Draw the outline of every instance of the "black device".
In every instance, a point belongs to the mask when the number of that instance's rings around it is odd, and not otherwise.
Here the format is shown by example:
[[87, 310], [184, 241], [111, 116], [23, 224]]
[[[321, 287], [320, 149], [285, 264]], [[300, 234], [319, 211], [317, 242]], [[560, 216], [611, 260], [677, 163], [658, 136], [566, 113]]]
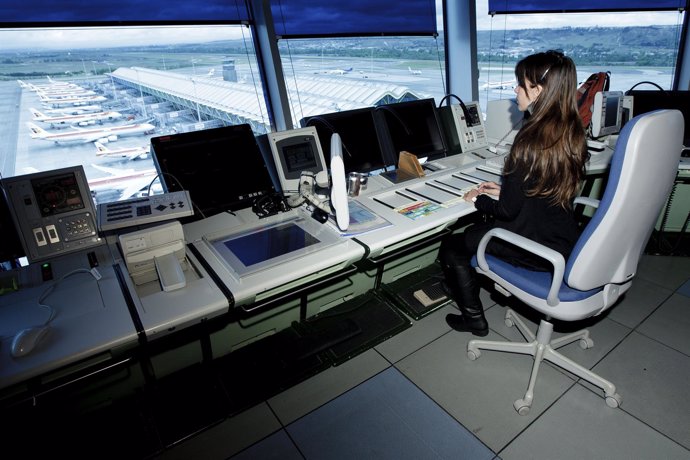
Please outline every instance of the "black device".
[[184, 190], [189, 192], [196, 211], [193, 216], [188, 217], [186, 221], [202, 219], [223, 212], [232, 212], [251, 207], [257, 199], [274, 193], [275, 189], [267, 167], [252, 130], [249, 124], [236, 125], [191, 132], [155, 137], [151, 139], [151, 152], [165, 192]]
[[325, 159], [330, 157], [331, 136], [337, 132], [340, 136], [343, 148], [343, 161], [346, 174], [352, 172], [366, 173], [383, 169], [394, 165], [397, 158], [384, 157], [379, 134], [381, 128], [377, 126], [373, 107], [367, 107], [358, 109], [322, 114], [303, 118], [299, 121], [302, 127], [312, 126], [316, 128]]
[[7, 263], [9, 266], [5, 268], [17, 268], [19, 258], [25, 257], [25, 252], [23, 248], [17, 228], [14, 224], [6, 196], [3, 190], [0, 188], [0, 235], [2, 235], [2, 241], [0, 245], [0, 263]]
[[628, 96], [633, 96], [633, 116], [660, 109], [676, 109], [682, 112], [685, 120], [684, 141], [684, 146], [690, 146], [690, 91], [684, 90], [630, 90], [625, 93]]
[[447, 156], [447, 149], [441, 127], [435, 103], [433, 98], [427, 98], [379, 106], [375, 108], [375, 114], [382, 122], [382, 145], [385, 156], [395, 159], [396, 167], [400, 151], [406, 151], [415, 155], [419, 158], [426, 158], [433, 160]]

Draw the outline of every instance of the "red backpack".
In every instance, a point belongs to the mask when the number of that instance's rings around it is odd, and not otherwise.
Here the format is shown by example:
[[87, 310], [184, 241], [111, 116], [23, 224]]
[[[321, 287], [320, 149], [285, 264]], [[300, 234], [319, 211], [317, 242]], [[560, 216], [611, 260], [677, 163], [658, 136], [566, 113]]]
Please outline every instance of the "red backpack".
[[578, 89], [578, 105], [579, 113], [585, 127], [586, 128], [589, 126], [592, 115], [592, 109], [594, 98], [596, 93], [602, 91], [608, 91], [610, 82], [610, 71], [593, 73]]

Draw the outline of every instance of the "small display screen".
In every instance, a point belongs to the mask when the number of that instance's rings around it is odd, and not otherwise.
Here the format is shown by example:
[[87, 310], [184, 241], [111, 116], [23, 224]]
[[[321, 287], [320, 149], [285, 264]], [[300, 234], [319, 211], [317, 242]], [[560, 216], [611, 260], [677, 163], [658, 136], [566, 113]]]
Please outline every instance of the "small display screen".
[[316, 155], [312, 147], [311, 142], [303, 142], [296, 144], [281, 146], [281, 147], [286, 163], [287, 168], [290, 173], [312, 170], [317, 167]]
[[320, 242], [317, 238], [313, 236], [294, 223], [287, 223], [224, 241], [223, 245], [235, 255], [245, 266], [249, 267], [304, 248], [311, 246]]
[[67, 173], [65, 174], [38, 179], [31, 181], [38, 207], [42, 216], [45, 217], [85, 208], [77, 179], [74, 173]]
[[614, 96], [610, 96], [606, 98], [604, 120], [604, 127], [613, 127], [617, 126], [618, 120], [619, 105], [620, 99]]

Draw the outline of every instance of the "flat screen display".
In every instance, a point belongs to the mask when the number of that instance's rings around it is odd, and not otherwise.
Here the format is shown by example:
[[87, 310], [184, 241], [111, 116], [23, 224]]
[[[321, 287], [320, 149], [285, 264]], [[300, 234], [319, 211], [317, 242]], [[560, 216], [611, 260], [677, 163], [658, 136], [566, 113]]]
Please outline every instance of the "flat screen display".
[[307, 220], [302, 217], [291, 217], [271, 224], [258, 227], [249, 226], [245, 230], [227, 234], [220, 233], [204, 235], [204, 239], [224, 264], [234, 273], [241, 277], [267, 269], [277, 267], [282, 271], [286, 270], [291, 271], [289, 263], [301, 264], [300, 258], [314, 254], [326, 248], [344, 242], [341, 238], [336, 234], [312, 219]]
[[333, 133], [339, 133], [343, 148], [343, 160], [345, 168], [345, 173], [356, 172], [365, 173], [382, 169], [395, 164], [396, 158], [384, 159], [374, 118], [373, 108], [357, 109], [330, 113], [303, 118], [300, 123], [303, 127], [314, 126], [317, 130], [323, 153], [325, 158], [330, 158], [330, 146]]
[[259, 232], [248, 234], [222, 242], [224, 246], [228, 249], [247, 267], [252, 266], [319, 243], [319, 240], [298, 226], [290, 223], [286, 223], [275, 227], [271, 227]]
[[37, 201], [37, 206], [42, 216], [46, 217], [84, 208], [84, 203], [75, 174], [71, 172], [54, 176], [50, 176], [31, 180], [32, 187]]
[[286, 163], [288, 172], [292, 173], [310, 170], [318, 166], [315, 153], [310, 142], [300, 142], [300, 143], [288, 145], [280, 145]]
[[396, 164], [400, 151], [406, 151], [415, 155], [419, 158], [427, 157], [432, 160], [446, 156], [446, 148], [436, 110], [434, 99], [432, 98], [404, 102], [377, 107], [375, 110], [383, 116], [388, 134], [389, 145], [392, 150], [390, 154], [394, 156]]
[[248, 124], [244, 124], [151, 138], [151, 151], [165, 191], [187, 190], [195, 207], [194, 219], [199, 219], [227, 211], [231, 212], [250, 207], [256, 198], [275, 192], [270, 174], [251, 128]]

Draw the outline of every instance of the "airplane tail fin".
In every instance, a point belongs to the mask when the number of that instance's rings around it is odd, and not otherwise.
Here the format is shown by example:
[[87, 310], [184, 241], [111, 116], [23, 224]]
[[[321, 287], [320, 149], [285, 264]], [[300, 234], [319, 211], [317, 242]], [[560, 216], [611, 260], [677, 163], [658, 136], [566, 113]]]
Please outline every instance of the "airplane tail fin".
[[107, 153], [111, 151], [106, 146], [101, 143], [97, 141], [93, 143], [96, 147], [97, 151], [96, 155], [99, 156], [107, 155]]
[[38, 110], [34, 108], [30, 108], [29, 110], [30, 110], [34, 119], [38, 119], [47, 117], [43, 114], [43, 113]]
[[31, 138], [39, 138], [44, 137], [49, 133], [43, 129], [33, 123], [27, 123], [27, 125], [30, 129], [31, 133], [30, 134]]

